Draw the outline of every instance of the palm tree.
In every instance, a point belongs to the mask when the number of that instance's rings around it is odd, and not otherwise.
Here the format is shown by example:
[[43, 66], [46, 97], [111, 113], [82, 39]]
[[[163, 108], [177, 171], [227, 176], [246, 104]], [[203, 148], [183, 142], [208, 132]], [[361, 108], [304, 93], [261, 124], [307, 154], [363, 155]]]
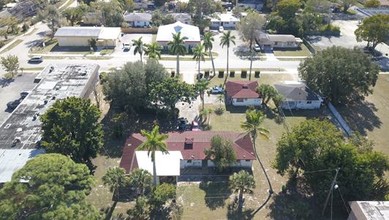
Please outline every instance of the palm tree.
[[148, 55], [149, 59], [154, 59], [156, 60], [161, 59], [161, 53], [162, 47], [156, 42], [152, 42], [151, 44], [147, 44], [145, 50], [145, 54]]
[[186, 37], [181, 37], [181, 32], [176, 33], [178, 34], [173, 34], [173, 40], [167, 43], [170, 48], [171, 53], [175, 54], [177, 57], [176, 72], [178, 76], [179, 74], [179, 56], [181, 55], [185, 55], [186, 51], [185, 43], [183, 42], [188, 38]]
[[149, 132], [145, 130], [141, 130], [141, 132], [142, 136], [146, 137], [146, 141], [144, 142], [139, 146], [138, 146], [137, 150], [147, 150], [148, 152], [148, 156], [152, 155], [151, 156], [151, 159], [153, 163], [153, 183], [155, 187], [157, 184], [156, 168], [155, 157], [155, 151], [160, 151], [163, 153], [168, 153], [166, 142], [165, 142], [168, 137], [168, 135], [159, 133], [159, 126], [155, 125], [152, 130], [152, 131]]
[[134, 54], [135, 56], [138, 52], [139, 53], [141, 62], [143, 63], [143, 59], [142, 59], [145, 47], [145, 46], [142, 40], [142, 37], [141, 37], [137, 40], [132, 40], [133, 44], [131, 44], [135, 47], [134, 50]]
[[269, 131], [265, 128], [261, 127], [261, 125], [263, 122], [265, 118], [265, 116], [261, 111], [257, 110], [252, 110], [250, 109], [246, 111], [246, 121], [241, 124], [241, 128], [242, 128], [249, 133], [252, 139], [255, 154], [260, 164], [264, 174], [268, 182], [269, 188], [269, 193], [272, 194], [273, 192], [271, 184], [266, 171], [258, 155], [256, 148], [256, 140], [258, 133], [266, 138], [268, 138]]
[[204, 61], [205, 60], [205, 56], [206, 54], [204, 48], [205, 47], [201, 44], [198, 44], [193, 50], [193, 55], [194, 53], [193, 59], [196, 59], [198, 63], [198, 75], [199, 77], [201, 73], [200, 72], [200, 65], [201, 61]]
[[150, 190], [152, 185], [152, 176], [147, 170], [141, 169], [136, 169], [132, 171], [128, 178], [128, 182], [130, 186], [136, 188], [138, 193], [141, 195], [144, 195], [145, 191]]
[[207, 80], [199, 80], [195, 85], [195, 90], [199, 92], [201, 101], [202, 101], [202, 110], [204, 110], [204, 99], [205, 91], [207, 90], [209, 83], [209, 81]]
[[250, 193], [254, 192], [252, 191], [255, 187], [255, 182], [254, 177], [244, 170], [239, 171], [241, 172], [235, 173], [229, 177], [229, 187], [235, 191], [235, 192], [239, 192], [238, 197], [238, 213], [242, 213], [243, 201], [243, 194], [246, 193]]
[[229, 48], [231, 44], [231, 43], [235, 45], [235, 36], [231, 35], [231, 31], [227, 31], [229, 32], [224, 32], [222, 36], [221, 35], [221, 40], [220, 44], [222, 47], [226, 46], [227, 48], [227, 73], [224, 81], [223, 88], [225, 84], [226, 84], [229, 72]]
[[[113, 168], [109, 168], [106, 173], [102, 178], [103, 183], [105, 186], [109, 186], [110, 191], [115, 194], [117, 199], [119, 198], [119, 193], [118, 191], [120, 187], [124, 187], [128, 184], [128, 180], [126, 176], [126, 173], [124, 169], [119, 167], [115, 167]], [[116, 195], [115, 193], [116, 190]]]
[[203, 44], [205, 48], [206, 49], [204, 50], [209, 52], [209, 55], [211, 59], [213, 71], [214, 75], [215, 73], [215, 68], [212, 52], [213, 44], [214, 40], [213, 36], [211, 32], [206, 32], [204, 35]]

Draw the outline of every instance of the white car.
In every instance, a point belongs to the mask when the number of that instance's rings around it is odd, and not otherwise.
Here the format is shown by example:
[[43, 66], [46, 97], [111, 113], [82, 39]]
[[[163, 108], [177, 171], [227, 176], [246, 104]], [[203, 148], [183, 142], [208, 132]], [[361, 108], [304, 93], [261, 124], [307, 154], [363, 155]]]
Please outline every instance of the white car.
[[224, 27], [223, 26], [219, 26], [219, 32], [223, 32], [224, 31]]
[[254, 48], [253, 48], [255, 52], [260, 52], [261, 51], [261, 47], [257, 44], [255, 44]]
[[131, 49], [131, 45], [128, 43], [123, 43], [123, 51], [129, 51]]

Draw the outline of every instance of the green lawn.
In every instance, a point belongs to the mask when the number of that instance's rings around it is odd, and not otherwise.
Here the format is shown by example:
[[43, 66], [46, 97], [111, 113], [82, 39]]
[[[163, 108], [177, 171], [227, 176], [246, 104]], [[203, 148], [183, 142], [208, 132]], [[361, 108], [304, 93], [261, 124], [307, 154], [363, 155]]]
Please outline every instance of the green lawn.
[[296, 50], [274, 50], [273, 52], [276, 57], [281, 56], [310, 56], [311, 54], [307, 47], [303, 44], [302, 43], [300, 49]]

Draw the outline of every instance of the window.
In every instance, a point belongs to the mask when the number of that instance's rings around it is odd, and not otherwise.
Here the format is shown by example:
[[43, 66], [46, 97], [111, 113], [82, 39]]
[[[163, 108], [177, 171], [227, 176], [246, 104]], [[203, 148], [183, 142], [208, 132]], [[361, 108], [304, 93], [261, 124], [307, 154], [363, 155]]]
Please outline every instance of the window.
[[192, 163], [192, 160], [187, 160], [187, 163]]
[[274, 45], [278, 45], [278, 42], [275, 42]]
[[236, 101], [239, 102], [244, 102], [244, 99], [242, 98], [237, 98]]
[[311, 104], [313, 102], [311, 101], [307, 101], [307, 104]]
[[250, 162], [250, 160], [246, 160], [246, 162]]

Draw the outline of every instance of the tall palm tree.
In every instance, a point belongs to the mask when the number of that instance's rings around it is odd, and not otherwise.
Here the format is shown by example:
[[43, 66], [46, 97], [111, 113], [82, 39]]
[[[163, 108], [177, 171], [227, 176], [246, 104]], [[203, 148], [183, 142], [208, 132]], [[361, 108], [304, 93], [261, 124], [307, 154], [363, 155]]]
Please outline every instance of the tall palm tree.
[[154, 59], [156, 60], [161, 59], [161, 52], [162, 48], [157, 42], [153, 42], [150, 44], [146, 44], [145, 51], [145, 55], [148, 55], [149, 59]]
[[255, 154], [260, 164], [264, 174], [268, 182], [269, 188], [269, 193], [272, 194], [273, 190], [272, 191], [272, 186], [269, 179], [266, 171], [260, 159], [256, 149], [256, 139], [258, 135], [258, 133], [266, 138], [268, 138], [269, 131], [265, 128], [261, 127], [261, 125], [265, 119], [265, 115], [261, 112], [263, 111], [255, 110], [247, 110], [246, 113], [246, 121], [242, 122], [241, 127], [242, 128], [249, 133], [252, 139]]
[[147, 170], [141, 169], [136, 169], [132, 171], [128, 178], [128, 182], [130, 186], [136, 188], [137, 192], [141, 195], [143, 196], [145, 193], [145, 191], [147, 191], [151, 189], [152, 183], [152, 176]]
[[200, 44], [198, 44], [193, 50], [193, 59], [197, 60], [198, 64], [198, 75], [199, 77], [201, 73], [200, 72], [200, 67], [201, 61], [204, 61], [205, 59], [205, 57], [206, 53], [204, 49], [204, 45]]
[[195, 85], [195, 90], [199, 92], [201, 101], [202, 101], [202, 110], [204, 110], [204, 99], [205, 91], [207, 90], [209, 83], [209, 81], [207, 80], [199, 80]]
[[204, 35], [203, 44], [205, 48], [206, 49], [204, 50], [209, 52], [209, 55], [211, 59], [213, 71], [214, 75], [215, 73], [215, 67], [212, 53], [214, 38], [211, 32], [206, 32]]
[[[113, 167], [115, 168], [109, 168], [106, 173], [102, 178], [103, 184], [107, 186], [109, 186], [111, 192], [115, 194], [117, 200], [119, 197], [119, 191], [118, 193], [119, 188], [124, 187], [128, 184], [128, 180], [126, 176], [125, 171], [123, 168], [117, 167]], [[116, 194], [115, 192], [116, 190]]]
[[177, 32], [179, 33], [173, 34], [173, 38], [172, 41], [168, 42], [168, 45], [170, 49], [171, 53], [175, 54], [177, 57], [176, 63], [177, 61], [176, 68], [176, 74], [179, 75], [179, 57], [180, 55], [184, 55], [186, 54], [185, 39], [186, 41], [187, 37], [181, 37], [181, 32]]
[[134, 54], [135, 56], [138, 52], [139, 53], [141, 62], [143, 63], [143, 59], [142, 59], [145, 48], [145, 46], [143, 42], [142, 37], [140, 37], [137, 41], [136, 39], [132, 40], [133, 44], [131, 44], [135, 47], [134, 50]]
[[235, 41], [236, 37], [232, 35], [231, 36], [231, 31], [227, 31], [229, 32], [224, 32], [222, 36], [221, 35], [221, 40], [220, 44], [222, 47], [222, 49], [225, 45], [227, 48], [227, 71], [226, 75], [223, 85], [223, 88], [225, 84], [226, 84], [229, 72], [229, 48], [231, 44], [234, 44], [235, 46]]
[[241, 172], [235, 173], [229, 177], [229, 187], [233, 190], [239, 192], [238, 201], [238, 212], [240, 213], [242, 212], [243, 202], [243, 194], [246, 193], [252, 193], [252, 191], [255, 187], [255, 182], [254, 177], [244, 170], [239, 171]]
[[168, 153], [166, 142], [165, 142], [168, 137], [168, 135], [159, 133], [159, 126], [155, 125], [151, 131], [149, 132], [145, 130], [141, 130], [141, 132], [142, 136], [146, 137], [146, 141], [144, 142], [139, 146], [138, 146], [137, 150], [147, 150], [149, 157], [151, 154], [151, 159], [153, 163], [153, 183], [156, 187], [157, 183], [156, 168], [155, 155], [155, 151], [160, 151], [163, 153]]

